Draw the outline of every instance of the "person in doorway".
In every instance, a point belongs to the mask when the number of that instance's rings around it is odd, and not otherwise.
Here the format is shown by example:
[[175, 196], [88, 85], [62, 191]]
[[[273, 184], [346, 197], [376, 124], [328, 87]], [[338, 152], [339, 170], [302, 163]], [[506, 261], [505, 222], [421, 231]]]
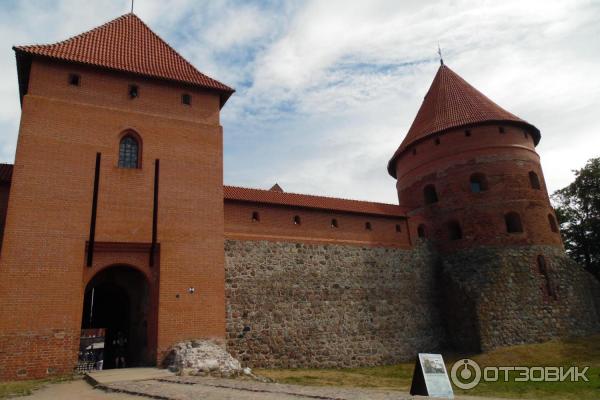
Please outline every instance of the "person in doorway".
[[126, 364], [125, 354], [126, 354], [127, 339], [124, 335], [123, 332], [119, 331], [116, 338], [112, 342], [113, 347], [115, 351], [115, 368], [125, 368]]
[[103, 350], [102, 350], [98, 352], [96, 364], [96, 369], [99, 370], [103, 370], [103, 362], [104, 354]]

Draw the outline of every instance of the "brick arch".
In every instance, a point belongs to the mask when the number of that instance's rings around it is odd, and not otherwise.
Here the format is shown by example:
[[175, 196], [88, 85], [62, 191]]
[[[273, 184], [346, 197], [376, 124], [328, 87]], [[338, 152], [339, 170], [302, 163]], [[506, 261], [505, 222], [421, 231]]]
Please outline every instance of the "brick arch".
[[[114, 343], [117, 332], [123, 332], [128, 341], [125, 353], [126, 363], [131, 367], [147, 365], [151, 365], [157, 362], [158, 299], [156, 282], [149, 271], [132, 263], [122, 263], [118, 262], [105, 264], [101, 268], [97, 268], [89, 276], [83, 287], [81, 323], [81, 329], [90, 329], [106, 328], [106, 343], [109, 348], [105, 347], [105, 367], [114, 368], [116, 355], [114, 345], [110, 351], [110, 343]], [[94, 311], [88, 313], [93, 307]]]
[[136, 271], [140, 273], [144, 278], [147, 284], [151, 286], [152, 280], [152, 276], [151, 272], [146, 268], [140, 267], [135, 264], [123, 262], [124, 263], [117, 262], [113, 262], [94, 269], [93, 273], [89, 274], [86, 274], [84, 282], [84, 290], [92, 280], [100, 274], [111, 268], [128, 268]]
[[129, 127], [129, 128], [122, 129], [118, 135], [118, 141], [122, 140], [125, 136], [131, 135], [137, 140], [141, 146], [143, 141], [142, 137], [138, 131], [138, 129], [133, 128]]

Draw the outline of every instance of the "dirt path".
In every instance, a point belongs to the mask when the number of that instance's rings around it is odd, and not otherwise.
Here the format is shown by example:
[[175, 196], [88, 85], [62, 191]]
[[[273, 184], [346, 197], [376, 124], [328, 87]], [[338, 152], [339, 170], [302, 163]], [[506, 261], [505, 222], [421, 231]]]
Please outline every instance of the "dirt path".
[[[29, 396], [19, 399], [38, 400], [137, 400], [145, 398], [168, 400], [310, 400], [405, 400], [413, 399], [424, 400], [428, 397], [414, 397], [402, 392], [343, 387], [315, 387], [294, 385], [268, 384], [253, 381], [203, 378], [173, 378], [167, 379], [119, 382], [105, 385], [104, 390], [94, 388], [83, 380], [74, 381], [49, 385]], [[468, 397], [457, 397], [456, 400], [482, 400], [482, 398]], [[498, 400], [486, 398], [485, 400]]]
[[31, 396], [21, 397], [17, 399], [38, 400], [141, 400], [140, 396], [130, 395], [119, 393], [108, 393], [94, 388], [83, 380], [76, 380], [74, 381], [52, 384], [34, 392]]

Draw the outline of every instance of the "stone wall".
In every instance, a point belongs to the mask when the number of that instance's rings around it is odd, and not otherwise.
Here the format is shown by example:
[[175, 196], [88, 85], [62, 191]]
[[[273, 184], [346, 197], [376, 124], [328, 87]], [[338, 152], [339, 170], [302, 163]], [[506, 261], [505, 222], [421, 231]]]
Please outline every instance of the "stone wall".
[[431, 352], [440, 348], [445, 337], [440, 315], [439, 292], [435, 286], [436, 256], [424, 245], [411, 250], [334, 245], [302, 244], [283, 242], [227, 240], [225, 244], [226, 260], [227, 330], [228, 350], [245, 365], [256, 367], [346, 367], [394, 363], [410, 359], [418, 352]]
[[[600, 312], [597, 308], [600, 295], [600, 285], [597, 280], [565, 255], [563, 249], [553, 246], [515, 246], [511, 247], [480, 247], [457, 252], [443, 257], [443, 283], [445, 290], [444, 310], [450, 341], [460, 350], [485, 351], [501, 346], [537, 342], [559, 337], [586, 335], [600, 331]], [[541, 254], [545, 260], [548, 279], [540, 270], [537, 259]]]

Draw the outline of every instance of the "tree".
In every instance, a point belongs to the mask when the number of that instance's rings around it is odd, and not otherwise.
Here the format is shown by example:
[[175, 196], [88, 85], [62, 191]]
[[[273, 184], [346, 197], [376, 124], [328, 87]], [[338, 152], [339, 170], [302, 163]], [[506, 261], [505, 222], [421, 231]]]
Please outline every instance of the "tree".
[[557, 218], [560, 224], [565, 248], [570, 257], [581, 264], [600, 280], [600, 158], [594, 158], [589, 160], [581, 170], [575, 172], [575, 180], [568, 186], [555, 192], [552, 196], [553, 201], [555, 205]]

